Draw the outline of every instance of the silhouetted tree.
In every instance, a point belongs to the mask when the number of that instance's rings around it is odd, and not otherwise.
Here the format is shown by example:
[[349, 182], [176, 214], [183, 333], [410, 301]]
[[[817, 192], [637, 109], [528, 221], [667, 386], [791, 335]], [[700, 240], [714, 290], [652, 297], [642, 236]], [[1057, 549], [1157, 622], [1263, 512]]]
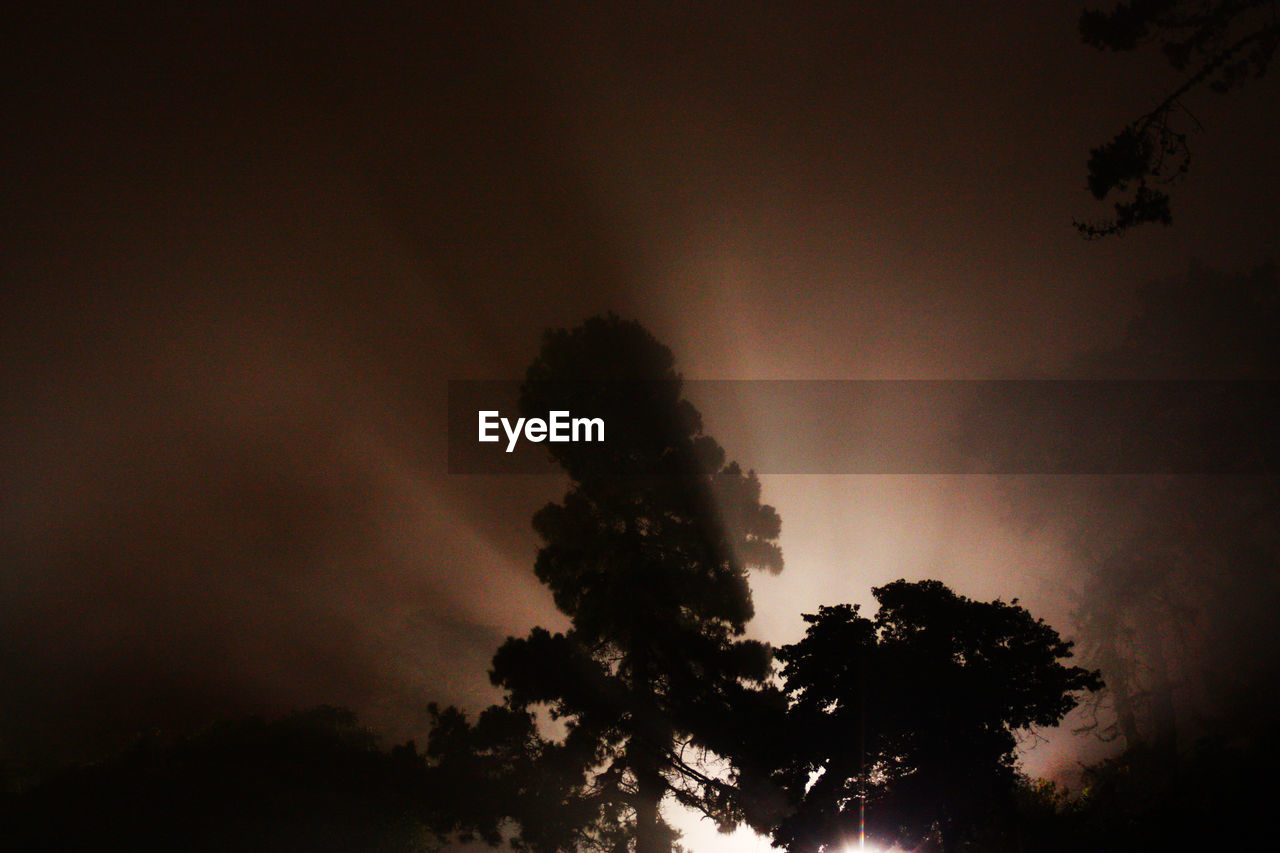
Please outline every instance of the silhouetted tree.
[[553, 744], [541, 738], [526, 743], [531, 768], [553, 767], [546, 777], [536, 769], [511, 813], [522, 826], [517, 844], [540, 850], [590, 849], [652, 853], [672, 850], [676, 834], [663, 820], [659, 806], [669, 797], [729, 827], [744, 819], [761, 798], [749, 772], [760, 719], [783, 708], [781, 695], [763, 685], [770, 672], [771, 650], [762, 643], [740, 639], [753, 612], [747, 567], [781, 570], [778, 514], [761, 503], [758, 479], [726, 460], [723, 449], [702, 431], [700, 415], [682, 395], [672, 354], [637, 323], [611, 315], [590, 319], [573, 330], [549, 331], [521, 389], [521, 415], [533, 418], [557, 409], [605, 420], [605, 442], [548, 444], [550, 455], [571, 478], [564, 500], [547, 505], [533, 517], [542, 542], [534, 569], [572, 625], [560, 634], [536, 627], [526, 638], [510, 638], [496, 653], [490, 678], [508, 691], [507, 708], [485, 714], [523, 715], [541, 705], [564, 726], [565, 737]]
[[1097, 673], [1063, 663], [1073, 648], [1054, 629], [1013, 602], [978, 602], [956, 594], [938, 581], [899, 581], [872, 590], [880, 606], [875, 618], [862, 617], [856, 604], [827, 607], [804, 617], [809, 626], [803, 639], [778, 651], [790, 704], [786, 740], [788, 760], [776, 776], [798, 807], [774, 829], [775, 843], [794, 852], [836, 850], [857, 835], [865, 812], [867, 837], [913, 849], [926, 842], [951, 851], [980, 818], [1015, 790], [1014, 756], [1016, 730], [1055, 724], [1078, 703], [1077, 693], [1102, 686]]
[[1247, 78], [1264, 75], [1280, 41], [1280, 21], [1275, 0], [1134, 0], [1117, 4], [1109, 11], [1087, 10], [1080, 16], [1079, 31], [1084, 42], [1099, 49], [1130, 50], [1149, 42], [1158, 43], [1168, 65], [1185, 76], [1184, 82], [1162, 99], [1154, 108], [1127, 125], [1112, 140], [1092, 150], [1088, 165], [1088, 187], [1095, 198], [1102, 200], [1114, 192], [1122, 198], [1114, 203], [1115, 218], [1102, 222], [1075, 222], [1080, 233], [1092, 238], [1122, 233], [1135, 225], [1151, 222], [1171, 223], [1170, 197], [1163, 187], [1184, 179], [1191, 163], [1190, 134], [1200, 129], [1199, 123], [1183, 103], [1183, 97], [1201, 86], [1223, 94], [1241, 85]]
[[586, 849], [596, 846], [608, 821], [600, 816], [601, 803], [590, 793], [587, 769], [574, 744], [557, 743], [540, 734], [533, 713], [497, 705], [484, 710], [473, 725], [455, 708], [440, 710], [432, 706], [432, 730], [426, 754], [436, 778], [451, 791], [441, 802], [448, 824], [441, 833], [465, 842], [478, 837], [493, 847], [504, 841], [508, 820], [518, 821], [521, 833], [512, 842], [516, 849], [538, 851]]
[[[1267, 635], [1269, 615], [1280, 602], [1280, 589], [1274, 581], [1280, 544], [1274, 524], [1280, 491], [1265, 464], [1256, 471], [1232, 475], [1148, 477], [1114, 482], [1104, 478], [1082, 484], [1088, 491], [1068, 531], [1068, 543], [1085, 568], [1078, 619], [1083, 652], [1102, 668], [1109, 687], [1096, 727], [1102, 735], [1120, 734], [1127, 747], [1170, 752], [1184, 733], [1189, 745], [1212, 717], [1236, 716], [1238, 706], [1251, 716], [1257, 708], [1256, 679], [1277, 669], [1276, 656], [1259, 652], [1258, 639]], [[1280, 283], [1273, 264], [1242, 274], [1224, 274], [1193, 264], [1187, 274], [1151, 283], [1138, 292], [1139, 310], [1118, 348], [1091, 354], [1081, 368], [1096, 375], [1193, 379], [1276, 380], [1280, 354]], [[1243, 456], [1274, 460], [1274, 402], [1240, 432]], [[1240, 734], [1239, 717], [1230, 724]]]
[[[1020, 522], [1051, 528], [1074, 562], [1076, 650], [1085, 665], [1099, 667], [1108, 686], [1090, 699], [1074, 724], [1120, 746], [1165, 754], [1192, 746], [1200, 735], [1221, 725], [1239, 735], [1247, 728], [1261, 729], [1280, 716], [1280, 705], [1255, 686], [1280, 671], [1280, 657], [1272, 652], [1269, 622], [1280, 603], [1279, 538], [1274, 520], [1280, 510], [1280, 491], [1274, 478], [1276, 401], [1273, 394], [1250, 411], [1237, 403], [1219, 410], [1209, 392], [1186, 396], [1182, 411], [1150, 412], [1149, 423], [1183, 424], [1178, 431], [1148, 431], [1163, 442], [1176, 433], [1184, 445], [1213, 452], [1224, 438], [1205, 424], [1231, 423], [1231, 459], [1258, 462], [1223, 474], [1184, 472], [1159, 475], [1025, 478], [1004, 480], [1011, 515]], [[1161, 381], [1150, 385], [1185, 387], [1193, 384], [1166, 380], [1246, 380], [1260, 386], [1275, 380], [1280, 359], [1280, 284], [1274, 264], [1236, 275], [1192, 265], [1187, 273], [1149, 283], [1137, 292], [1137, 311], [1117, 346], [1088, 354], [1074, 365], [1073, 378]], [[1043, 435], [1070, 435], [1088, 411], [1062, 409], [1055, 420], [1039, 423], [1037, 445], [1051, 444]]]

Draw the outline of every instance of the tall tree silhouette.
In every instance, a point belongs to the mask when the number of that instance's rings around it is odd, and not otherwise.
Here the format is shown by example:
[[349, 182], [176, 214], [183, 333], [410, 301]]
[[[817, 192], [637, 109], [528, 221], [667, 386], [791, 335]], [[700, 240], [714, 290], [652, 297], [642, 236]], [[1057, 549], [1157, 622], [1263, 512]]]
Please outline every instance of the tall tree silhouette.
[[575, 843], [615, 851], [671, 851], [676, 834], [662, 818], [660, 806], [668, 796], [729, 826], [745, 818], [753, 722], [781, 697], [763, 685], [770, 672], [770, 648], [740, 637], [754, 612], [747, 577], [748, 567], [781, 570], [780, 520], [773, 508], [761, 504], [758, 479], [726, 460], [723, 448], [703, 432], [699, 412], [684, 398], [671, 352], [637, 323], [610, 315], [590, 319], [576, 329], [549, 332], [521, 390], [521, 414], [532, 418], [557, 409], [605, 420], [605, 442], [548, 444], [549, 453], [572, 480], [564, 499], [537, 512], [532, 523], [543, 541], [534, 569], [572, 625], [562, 634], [538, 628], [526, 637], [509, 639], [496, 653], [490, 678], [508, 691], [508, 709], [520, 713], [540, 704], [565, 725], [566, 737], [555, 753], [558, 764], [573, 763], [582, 782], [574, 797], [593, 803], [592, 822]]
[[1101, 687], [1098, 674], [1061, 662], [1071, 654], [1071, 644], [1014, 602], [978, 602], [956, 594], [938, 581], [899, 581], [872, 590], [880, 606], [873, 620], [861, 615], [857, 605], [826, 606], [803, 618], [810, 624], [803, 639], [778, 651], [791, 704], [787, 729], [787, 760], [777, 777], [799, 806], [775, 828], [775, 843], [792, 851], [836, 850], [856, 835], [865, 814], [868, 836], [909, 849], [930, 841], [946, 850], [955, 849], [964, 832], [1014, 788], [1015, 730], [1055, 724], [1077, 704], [1076, 692]]
[[1172, 221], [1170, 197], [1166, 187], [1185, 178], [1191, 163], [1190, 136], [1201, 129], [1198, 121], [1182, 102], [1191, 91], [1204, 87], [1223, 94], [1266, 72], [1280, 42], [1280, 24], [1276, 0], [1135, 0], [1117, 3], [1109, 10], [1085, 10], [1078, 21], [1082, 41], [1101, 50], [1131, 50], [1150, 42], [1158, 43], [1166, 62], [1185, 79], [1147, 112], [1128, 124], [1108, 142], [1092, 150], [1088, 163], [1088, 188], [1099, 201], [1115, 193], [1114, 218], [1100, 222], [1075, 222], [1078, 231], [1090, 238], [1119, 234], [1136, 225], [1153, 222], [1168, 224]]

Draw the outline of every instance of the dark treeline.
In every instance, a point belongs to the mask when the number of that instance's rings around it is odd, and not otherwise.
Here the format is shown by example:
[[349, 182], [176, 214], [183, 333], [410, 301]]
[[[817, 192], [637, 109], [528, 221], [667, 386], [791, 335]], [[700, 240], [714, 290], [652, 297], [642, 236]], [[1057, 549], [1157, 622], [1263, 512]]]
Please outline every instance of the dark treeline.
[[180, 739], [147, 738], [112, 760], [64, 771], [29, 789], [6, 795], [0, 828], [0, 848], [7, 850], [239, 850], [396, 851], [422, 849], [423, 840], [450, 830], [447, 814], [465, 812], [452, 799], [455, 795], [410, 744], [386, 752], [379, 750], [371, 733], [359, 727], [351, 711], [330, 707], [297, 714], [273, 722], [251, 719], [217, 725], [197, 735]]
[[[537, 751], [527, 751], [520, 765], [507, 761], [494, 739], [525, 748], [539, 740], [534, 730], [485, 720], [475, 728], [483, 742], [463, 765], [418, 752], [411, 743], [380, 751], [369, 732], [358, 729], [350, 712], [327, 707], [269, 723], [254, 719], [218, 725], [202, 734], [174, 742], [145, 741], [112, 760], [59, 773], [32, 787], [3, 795], [0, 808], [0, 849], [17, 851], [160, 850], [225, 851], [427, 851], [459, 847], [468, 838], [482, 838], [497, 846], [515, 827], [506, 818], [518, 814], [532, 827], [578, 819], [564, 790], [536, 769]], [[1011, 775], [1003, 792], [984, 791], [984, 804], [955, 844], [958, 850], [1041, 851], [1192, 849], [1245, 841], [1264, 823], [1275, 792], [1262, 773], [1280, 757], [1275, 738], [1246, 750], [1206, 740], [1173, 761], [1138, 749], [1088, 768], [1083, 791], [1070, 796], [1052, 785]], [[465, 721], [451, 715], [436, 733], [442, 744], [459, 735]], [[867, 814], [868, 841], [879, 834], [875, 810]], [[514, 849], [547, 849], [522, 838]], [[926, 816], [934, 804], [921, 800], [917, 810]], [[593, 849], [584, 844], [560, 849]]]

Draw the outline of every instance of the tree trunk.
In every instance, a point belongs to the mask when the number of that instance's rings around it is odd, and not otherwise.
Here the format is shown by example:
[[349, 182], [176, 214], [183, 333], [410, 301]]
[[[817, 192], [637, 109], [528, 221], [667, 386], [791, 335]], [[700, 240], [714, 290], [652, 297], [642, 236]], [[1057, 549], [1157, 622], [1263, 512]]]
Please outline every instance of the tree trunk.
[[636, 781], [637, 788], [635, 801], [636, 823], [636, 853], [671, 853], [671, 833], [661, 818], [659, 807], [666, 790], [666, 782], [661, 771], [660, 749], [670, 744], [670, 734], [660, 720], [654, 688], [648, 669], [647, 638], [641, 637], [632, 652], [633, 733], [628, 746], [628, 763]]
[[1173, 684], [1169, 674], [1169, 667], [1165, 647], [1166, 638], [1163, 631], [1157, 631], [1152, 639], [1151, 666], [1153, 671], [1152, 684], [1152, 745], [1157, 752], [1168, 758], [1175, 757], [1177, 750], [1177, 716], [1173, 698]]
[[1118, 655], [1109, 655], [1102, 663], [1104, 675], [1107, 679], [1107, 687], [1111, 692], [1119, 728], [1128, 748], [1137, 747], [1143, 743], [1131, 697], [1127, 663], [1122, 661]]
[[636, 818], [636, 853], [670, 853], [669, 833], [660, 816], [659, 805], [665, 790], [665, 784], [660, 774], [647, 769], [643, 770], [636, 768], [637, 785]]
[[1112, 613], [1108, 618], [1098, 620], [1099, 643], [1101, 652], [1099, 662], [1107, 688], [1111, 695], [1119, 729], [1128, 748], [1140, 746], [1142, 740], [1132, 699], [1131, 663], [1118, 649], [1119, 619]]

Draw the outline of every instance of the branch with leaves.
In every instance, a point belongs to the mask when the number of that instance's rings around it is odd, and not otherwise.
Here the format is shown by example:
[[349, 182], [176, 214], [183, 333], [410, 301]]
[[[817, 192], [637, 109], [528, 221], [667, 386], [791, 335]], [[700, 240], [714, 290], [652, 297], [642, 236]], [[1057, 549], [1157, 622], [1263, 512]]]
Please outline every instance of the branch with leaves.
[[1074, 221], [1077, 231], [1091, 239], [1120, 234], [1137, 225], [1153, 222], [1172, 224], [1170, 187], [1185, 179], [1191, 164], [1190, 136], [1204, 129], [1182, 100], [1190, 91], [1206, 87], [1220, 94], [1236, 89], [1248, 79], [1264, 76], [1280, 42], [1280, 17], [1277, 0], [1138, 0], [1117, 4], [1111, 11], [1086, 10], [1078, 21], [1081, 38], [1087, 44], [1101, 50], [1129, 51], [1149, 42], [1157, 42], [1168, 65], [1185, 76], [1184, 82], [1160, 101], [1155, 107], [1129, 124], [1106, 143], [1092, 150], [1088, 162], [1088, 189], [1098, 201], [1114, 195], [1114, 217], [1101, 221]]

